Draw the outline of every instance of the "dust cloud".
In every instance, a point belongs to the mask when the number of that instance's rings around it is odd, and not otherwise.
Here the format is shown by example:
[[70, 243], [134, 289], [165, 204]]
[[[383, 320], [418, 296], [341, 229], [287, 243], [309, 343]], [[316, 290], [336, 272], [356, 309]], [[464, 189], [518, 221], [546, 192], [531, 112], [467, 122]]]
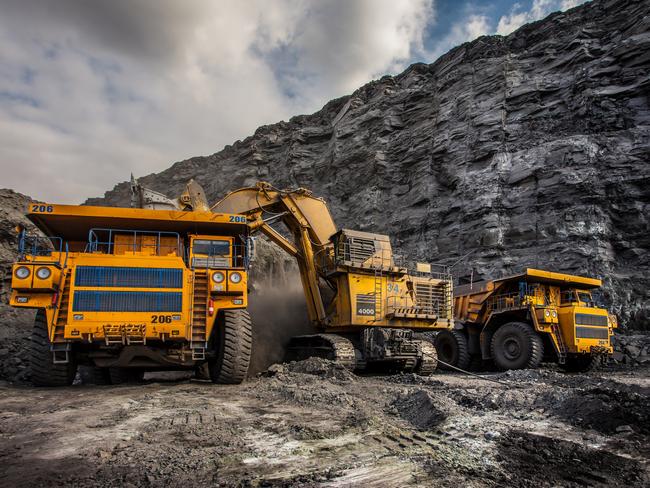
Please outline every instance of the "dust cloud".
[[316, 329], [309, 323], [306, 304], [297, 265], [294, 259], [265, 240], [258, 238], [256, 246], [256, 256], [251, 269], [251, 288], [248, 307], [253, 323], [253, 348], [249, 375], [254, 375], [265, 370], [272, 364], [283, 361], [285, 354], [285, 348], [291, 337], [298, 335], [315, 333]]

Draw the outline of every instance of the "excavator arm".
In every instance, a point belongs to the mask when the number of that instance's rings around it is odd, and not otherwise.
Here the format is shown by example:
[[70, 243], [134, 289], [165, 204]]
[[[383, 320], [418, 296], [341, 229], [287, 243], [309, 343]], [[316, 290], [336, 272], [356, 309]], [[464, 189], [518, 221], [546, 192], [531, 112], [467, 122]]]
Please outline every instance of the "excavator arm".
[[[302, 188], [294, 190], [280, 190], [265, 182], [259, 182], [253, 187], [239, 189], [230, 193], [210, 208], [215, 212], [242, 214], [247, 215], [249, 228], [253, 231], [259, 230], [278, 246], [297, 259], [304, 291], [307, 300], [309, 319], [316, 325], [326, 327], [329, 321], [319, 287], [320, 263], [324, 264], [331, 256], [333, 247], [330, 238], [338, 231], [324, 200], [313, 196], [310, 191]], [[293, 236], [293, 242], [288, 239], [271, 227], [270, 222], [282, 221]]]

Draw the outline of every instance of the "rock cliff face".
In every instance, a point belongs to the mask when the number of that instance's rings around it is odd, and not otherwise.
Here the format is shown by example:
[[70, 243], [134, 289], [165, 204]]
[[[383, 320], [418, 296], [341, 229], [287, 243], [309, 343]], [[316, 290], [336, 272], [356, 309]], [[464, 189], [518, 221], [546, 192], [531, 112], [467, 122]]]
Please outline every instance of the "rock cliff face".
[[0, 315], [4, 317], [8, 313], [13, 310], [7, 306], [8, 296], [11, 284], [11, 266], [18, 256], [18, 236], [15, 229], [17, 225], [21, 225], [32, 231], [36, 230], [34, 226], [25, 216], [27, 205], [31, 198], [8, 189], [0, 189]]
[[[316, 113], [259, 128], [255, 134], [212, 155], [178, 162], [166, 171], [141, 178], [142, 184], [169, 194], [178, 194], [189, 177], [199, 180], [213, 201], [230, 190], [264, 179], [279, 187], [305, 186], [328, 200], [338, 225], [391, 234], [394, 245], [413, 258], [450, 263], [473, 251], [457, 268], [473, 267], [476, 273], [493, 276], [531, 266], [604, 277], [607, 298], [622, 322], [631, 327], [648, 327], [650, 316], [650, 238], [648, 221], [650, 214], [650, 2], [629, 0], [596, 1], [525, 26], [507, 37], [488, 36], [455, 48], [430, 65], [415, 64], [399, 75], [370, 82], [349, 96], [332, 101]], [[120, 184], [103, 198], [88, 201], [92, 204], [128, 205], [128, 184]]]
[[16, 225], [21, 224], [33, 232], [36, 228], [25, 218], [24, 213], [30, 198], [14, 191], [0, 188], [0, 380], [23, 381], [27, 380], [27, 350], [33, 322], [34, 312], [30, 310], [20, 310], [8, 306], [8, 302], [11, 284], [11, 266], [18, 256], [17, 247], [18, 241], [15, 229]]

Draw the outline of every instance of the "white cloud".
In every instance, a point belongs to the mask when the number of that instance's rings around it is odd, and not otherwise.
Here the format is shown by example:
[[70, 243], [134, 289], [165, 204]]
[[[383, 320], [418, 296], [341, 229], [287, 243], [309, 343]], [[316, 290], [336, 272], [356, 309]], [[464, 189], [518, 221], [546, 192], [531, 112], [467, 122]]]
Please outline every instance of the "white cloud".
[[563, 11], [569, 9], [586, 2], [588, 0], [534, 0], [529, 11], [522, 10], [521, 4], [517, 3], [514, 4], [509, 14], [502, 16], [499, 20], [497, 27], [497, 34], [504, 35], [510, 34], [523, 25], [543, 18], [555, 11]]
[[[421, 47], [424, 32], [434, 16], [433, 0], [331, 0], [315, 2], [304, 0], [251, 1], [165, 0], [60, 1], [4, 0], [0, 28], [0, 184], [48, 201], [79, 201], [102, 193], [133, 171], [139, 175], [168, 167], [175, 160], [218, 151], [222, 146], [252, 133], [257, 126], [318, 109], [328, 99], [348, 93], [373, 77], [401, 70]], [[480, 31], [480, 24], [467, 28]]]

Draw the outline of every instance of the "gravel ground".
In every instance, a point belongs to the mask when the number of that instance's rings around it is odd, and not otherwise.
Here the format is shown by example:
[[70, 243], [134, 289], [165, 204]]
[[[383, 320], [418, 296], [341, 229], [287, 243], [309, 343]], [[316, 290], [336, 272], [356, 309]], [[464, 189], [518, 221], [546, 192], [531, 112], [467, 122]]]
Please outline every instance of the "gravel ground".
[[273, 366], [265, 373], [238, 386], [219, 386], [188, 379], [171, 381], [150, 375], [144, 384], [128, 386], [76, 386], [58, 389], [42, 389], [5, 383], [0, 388], [0, 486], [8, 486], [276, 486], [576, 486], [647, 486], [650, 481], [648, 462], [650, 455], [650, 377], [648, 369], [571, 376], [549, 369], [488, 375], [497, 382], [443, 372], [428, 378], [412, 375], [358, 377], [323, 360], [313, 360]]

